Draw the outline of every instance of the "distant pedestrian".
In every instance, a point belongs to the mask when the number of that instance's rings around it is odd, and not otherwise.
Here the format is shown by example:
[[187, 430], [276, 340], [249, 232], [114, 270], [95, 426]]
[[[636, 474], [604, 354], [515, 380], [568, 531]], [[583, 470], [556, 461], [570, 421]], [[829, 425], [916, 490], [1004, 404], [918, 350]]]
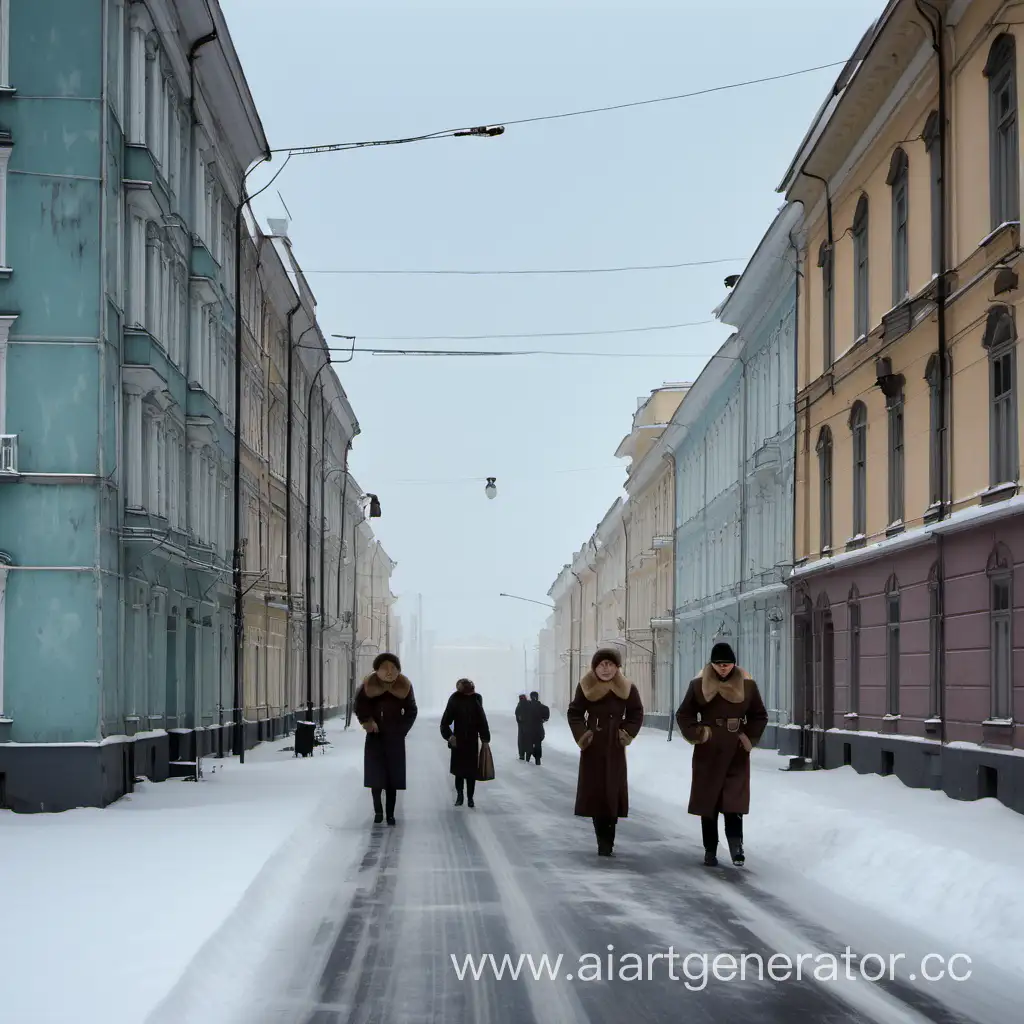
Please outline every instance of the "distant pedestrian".
[[[402, 674], [399, 658], [387, 651], [377, 656], [373, 663], [374, 672], [363, 681], [355, 697], [353, 711], [366, 733], [364, 749], [364, 786], [372, 791], [376, 824], [382, 823], [386, 811], [388, 825], [396, 825], [394, 814], [398, 790], [406, 790], [406, 761], [405, 738], [415, 722], [418, 712], [412, 685], [409, 679]], [[382, 804], [382, 793], [386, 798], [386, 808]]]
[[742, 816], [749, 813], [750, 791], [750, 750], [760, 739], [768, 723], [768, 716], [756, 683], [736, 662], [735, 654], [728, 643], [716, 643], [701, 675], [693, 679], [676, 714], [676, 721], [684, 738], [693, 745], [692, 776], [688, 813], [701, 817], [705, 865], [717, 866], [718, 814], [723, 813], [725, 833], [733, 863], [739, 866], [745, 863]]
[[463, 806], [465, 796], [469, 807], [473, 809], [480, 753], [480, 743], [489, 744], [491, 739], [488, 721], [483, 706], [482, 697], [476, 693], [474, 682], [464, 678], [457, 681], [455, 692], [450, 696], [440, 724], [440, 733], [451, 749], [450, 762], [450, 774], [454, 776], [457, 791], [456, 806]]
[[592, 657], [592, 668], [579, 683], [567, 713], [568, 724], [581, 751], [575, 809], [576, 816], [592, 817], [600, 856], [612, 857], [618, 819], [628, 817], [628, 781], [625, 749], [637, 735], [643, 723], [644, 710], [637, 688], [621, 675], [621, 657], [615, 649], [600, 649]]
[[539, 701], [539, 695], [537, 691], [532, 691], [523, 717], [526, 721], [526, 759], [528, 763], [532, 755], [537, 766], [541, 765], [542, 743], [545, 737], [544, 723], [548, 721], [550, 713], [548, 707]]
[[515, 713], [517, 725], [519, 760], [525, 760], [527, 750], [526, 735], [527, 727], [526, 718], [528, 710], [528, 702], [527, 695], [524, 693], [519, 695], [519, 697]]

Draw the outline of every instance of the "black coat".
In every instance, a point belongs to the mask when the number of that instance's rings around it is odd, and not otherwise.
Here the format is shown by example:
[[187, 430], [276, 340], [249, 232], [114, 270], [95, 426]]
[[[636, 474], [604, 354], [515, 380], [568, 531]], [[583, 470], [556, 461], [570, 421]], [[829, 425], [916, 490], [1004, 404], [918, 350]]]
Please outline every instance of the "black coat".
[[411, 682], [402, 674], [390, 686], [378, 678], [375, 673], [364, 680], [356, 695], [353, 709], [355, 715], [367, 733], [364, 748], [364, 788], [406, 790], [406, 763], [405, 738], [415, 722], [418, 711]]
[[480, 695], [473, 692], [456, 691], [449, 699], [440, 724], [441, 735], [447, 741], [454, 735], [456, 745], [451, 749], [450, 772], [453, 776], [476, 780], [478, 772], [479, 742], [489, 743], [491, 738], [489, 726]]
[[522, 715], [523, 723], [523, 735], [526, 743], [530, 745], [540, 743], [545, 737], [544, 723], [549, 719], [550, 712], [548, 706], [537, 700], [531, 699], [523, 709]]
[[517, 703], [515, 714], [516, 721], [518, 726], [518, 737], [521, 743], [525, 742], [528, 727], [527, 724], [528, 701], [525, 699], [520, 699]]

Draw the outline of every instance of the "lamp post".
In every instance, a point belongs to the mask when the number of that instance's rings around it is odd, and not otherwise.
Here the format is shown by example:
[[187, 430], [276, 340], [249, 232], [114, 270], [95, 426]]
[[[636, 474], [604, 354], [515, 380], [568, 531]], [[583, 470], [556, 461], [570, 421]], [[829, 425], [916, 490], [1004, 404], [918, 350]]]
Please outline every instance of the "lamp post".
[[[292, 156], [344, 152], [358, 149], [391, 146], [447, 138], [473, 137], [492, 138], [504, 134], [505, 128], [500, 125], [483, 125], [465, 129], [436, 132], [413, 137], [302, 147], [290, 147], [267, 150], [245, 170], [240, 181], [238, 200], [234, 210], [235, 231], [234, 246], [234, 307], [235, 317], [234, 414], [235, 424], [233, 482], [233, 508], [234, 545], [232, 565], [234, 600], [234, 628], [235, 648], [233, 690], [234, 717], [233, 752], [244, 764], [244, 738], [242, 698], [244, 647], [244, 596], [240, 534], [241, 530], [241, 418], [243, 355], [242, 280], [241, 268], [243, 215], [246, 206], [270, 186], [277, 176], [251, 197], [248, 193], [247, 185], [250, 175], [265, 162], [272, 160], [274, 153], [286, 154], [285, 166]], [[311, 705], [310, 680], [307, 684], [307, 704]], [[312, 626], [307, 618], [307, 643]], [[292, 409], [289, 403], [288, 418], [291, 423]]]
[[370, 509], [368, 517], [365, 510], [361, 510], [362, 516], [353, 526], [352, 554], [353, 562], [352, 621], [352, 632], [346, 714], [346, 728], [350, 726], [355, 690], [356, 661], [358, 642], [358, 546], [356, 533], [360, 524], [368, 518], [378, 518], [382, 515], [378, 496], [368, 492], [362, 502], [369, 500]]
[[537, 604], [551, 609], [555, 609], [555, 605], [550, 603], [506, 593], [503, 592], [498, 595], [501, 597]]

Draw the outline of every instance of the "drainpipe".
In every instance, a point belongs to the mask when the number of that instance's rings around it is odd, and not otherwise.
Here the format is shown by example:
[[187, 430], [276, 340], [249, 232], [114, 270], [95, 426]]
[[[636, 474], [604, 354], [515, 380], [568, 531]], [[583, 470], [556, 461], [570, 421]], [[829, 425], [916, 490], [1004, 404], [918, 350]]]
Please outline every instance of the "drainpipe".
[[[346, 714], [346, 729], [350, 726], [352, 715], [355, 690], [356, 665], [357, 661], [358, 626], [358, 546], [357, 537], [358, 523], [353, 523], [352, 557], [353, 571], [352, 606], [352, 622], [348, 695]], [[419, 621], [419, 630], [422, 635], [422, 616]]]
[[349, 454], [353, 443], [350, 439], [346, 445], [343, 464], [343, 473], [342, 502], [339, 533], [339, 546], [337, 584], [337, 601], [336, 605], [339, 621], [341, 617], [342, 597], [342, 569], [344, 552], [346, 545], [345, 532], [347, 509], [347, 492], [349, 475], [348, 470]]
[[[933, 35], [933, 48], [937, 56], [939, 97], [938, 102], [940, 175], [939, 272], [937, 280], [937, 344], [939, 365], [938, 386], [938, 412], [939, 452], [938, 465], [939, 521], [944, 520], [947, 510], [947, 457], [952, 460], [952, 446], [948, 446], [947, 417], [947, 347], [946, 294], [948, 269], [947, 250], [948, 189], [947, 178], [948, 117], [947, 100], [947, 72], [943, 37], [944, 23], [942, 11], [929, 0], [916, 0], [917, 9], [928, 22]], [[940, 533], [937, 537], [938, 558], [939, 632], [937, 713], [940, 720], [940, 744], [947, 743], [946, 698], [944, 537]], [[935, 13], [935, 22], [926, 14], [922, 7]]]
[[[799, 376], [799, 334], [800, 318], [799, 314], [801, 297], [800, 290], [800, 252], [799, 247], [790, 233], [790, 245], [794, 252], [796, 265], [794, 289], [794, 336], [793, 359], [793, 453], [792, 468], [793, 500], [787, 504], [791, 518], [790, 530], [791, 536], [790, 561], [795, 562], [797, 532], [795, 475], [798, 456], [799, 436], [796, 420], [796, 400]], [[790, 684], [788, 698], [789, 706], [787, 716], [792, 721], [794, 706], [792, 678], [796, 663], [795, 640], [795, 612], [794, 589], [790, 581], [789, 593], [790, 607]], [[778, 687], [775, 697], [778, 701]]]
[[672, 464], [673, 501], [671, 558], [672, 562], [671, 634], [670, 688], [671, 698], [670, 703], [667, 741], [671, 742], [677, 697], [677, 651], [676, 647], [677, 641], [676, 621], [677, 617], [677, 592], [678, 574], [676, 558], [678, 526], [678, 489], [676, 456], [673, 451], [662, 456]]
[[[739, 568], [737, 614], [737, 646], [742, 649], [743, 631], [743, 617], [742, 613], [747, 552], [747, 465], [748, 393], [747, 362], [745, 358], [739, 357], [742, 369], [740, 386], [741, 404], [741, 416], [739, 474]], [[741, 651], [737, 651], [737, 656], [742, 657]]]
[[289, 311], [287, 317], [287, 347], [286, 398], [287, 403], [286, 426], [286, 574], [287, 612], [285, 646], [286, 651], [285, 666], [285, 705], [289, 707], [293, 690], [291, 649], [292, 633], [292, 516], [293, 432], [294, 414], [293, 391], [293, 362], [294, 358], [293, 319], [301, 307], [301, 300], [297, 299], [296, 303]]
[[[630, 624], [629, 614], [630, 610], [629, 603], [630, 590], [629, 583], [629, 569], [630, 565], [629, 554], [629, 535], [627, 519], [624, 517], [622, 521], [625, 541], [624, 548], [624, 571], [625, 611], [624, 639], [626, 642], [626, 656], [628, 657], [629, 646]], [[630, 509], [630, 517], [632, 514], [632, 509]]]
[[581, 579], [578, 574], [570, 567], [570, 571], [577, 581], [579, 585], [579, 626], [577, 632], [578, 643], [577, 650], [579, 658], [578, 670], [582, 676], [582, 644], [583, 622], [583, 584]]
[[320, 556], [319, 579], [320, 584], [319, 661], [319, 724], [322, 729], [324, 725], [324, 627], [326, 615], [325, 600], [325, 535], [326, 515], [325, 500], [326, 466], [328, 445], [326, 431], [330, 403], [323, 403], [321, 390], [322, 420], [321, 484], [320, 489]]

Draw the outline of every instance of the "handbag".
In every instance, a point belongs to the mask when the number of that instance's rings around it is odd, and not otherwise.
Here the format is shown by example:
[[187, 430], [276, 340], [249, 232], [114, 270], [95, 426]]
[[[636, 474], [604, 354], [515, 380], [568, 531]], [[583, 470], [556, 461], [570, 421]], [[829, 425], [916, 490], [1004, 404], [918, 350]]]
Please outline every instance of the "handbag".
[[477, 781], [491, 781], [495, 779], [495, 772], [493, 759], [489, 744], [485, 743], [481, 745], [478, 761]]

